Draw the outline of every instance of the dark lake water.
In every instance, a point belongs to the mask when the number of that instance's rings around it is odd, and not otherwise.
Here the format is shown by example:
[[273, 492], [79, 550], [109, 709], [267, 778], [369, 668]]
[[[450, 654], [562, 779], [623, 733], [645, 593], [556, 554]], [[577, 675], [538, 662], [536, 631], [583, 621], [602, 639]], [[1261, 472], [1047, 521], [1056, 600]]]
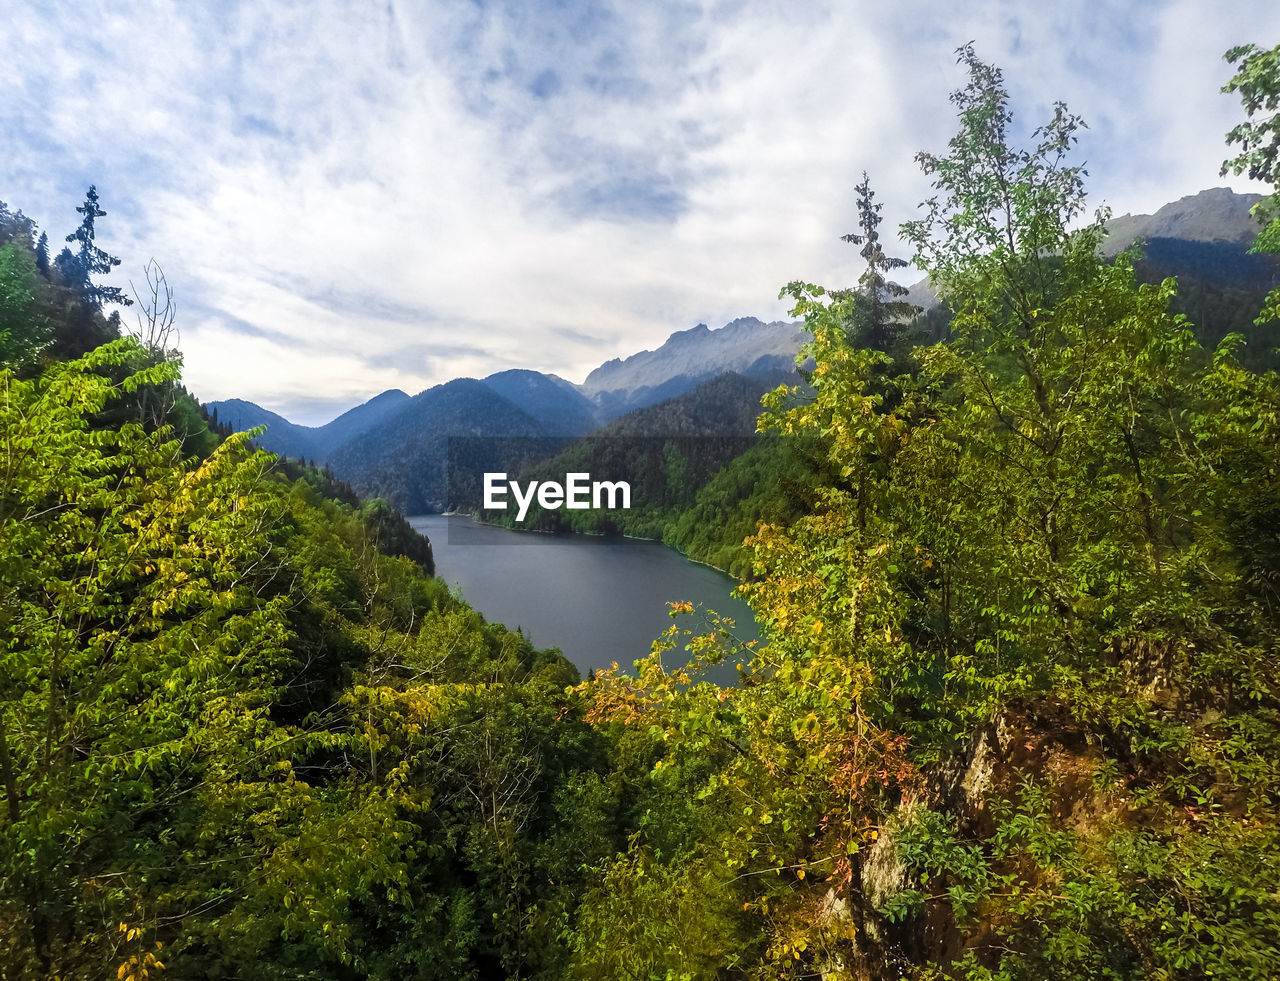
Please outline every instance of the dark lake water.
[[[470, 518], [426, 515], [409, 518], [411, 525], [431, 539], [438, 577], [459, 588], [464, 599], [491, 621], [522, 629], [537, 647], [558, 647], [586, 676], [587, 670], [616, 663], [629, 671], [634, 660], [648, 654], [653, 640], [672, 624], [666, 603], [684, 600], [734, 619], [736, 636], [745, 643], [759, 636], [750, 607], [730, 594], [736, 583], [728, 575], [691, 561], [659, 543], [586, 536], [556, 536], [512, 531], [474, 522]], [[737, 676], [733, 662], [716, 667], [712, 680], [731, 685]], [[696, 622], [683, 615], [678, 622], [691, 627]]]

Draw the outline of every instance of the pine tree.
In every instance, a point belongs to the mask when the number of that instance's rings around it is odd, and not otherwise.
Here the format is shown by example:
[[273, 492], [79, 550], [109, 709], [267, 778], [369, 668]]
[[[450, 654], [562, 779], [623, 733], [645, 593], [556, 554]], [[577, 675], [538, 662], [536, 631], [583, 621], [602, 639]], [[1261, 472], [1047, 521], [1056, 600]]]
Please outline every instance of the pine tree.
[[122, 261], [94, 244], [96, 219], [105, 216], [106, 212], [100, 208], [95, 185], [91, 185], [87, 192], [84, 205], [76, 209], [83, 217], [80, 227], [65, 238], [68, 243], [80, 243], [76, 257], [83, 275], [82, 291], [85, 299], [96, 304], [115, 303], [127, 306], [132, 303], [120, 287], [93, 285], [91, 278], [93, 274], [107, 274]]
[[42, 231], [39, 237], [35, 253], [36, 267], [38, 271], [44, 278], [48, 279], [50, 272], [50, 263], [47, 233]]
[[879, 213], [883, 205], [874, 202], [874, 192], [871, 188], [868, 175], [864, 170], [861, 183], [856, 187], [860, 232], [843, 235], [842, 241], [861, 246], [860, 254], [867, 263], [853, 296], [855, 303], [848, 329], [850, 344], [887, 352], [892, 346], [900, 327], [919, 312], [918, 308], [900, 299], [909, 292], [906, 288], [888, 279], [888, 271], [907, 267], [909, 263], [903, 259], [886, 255], [879, 241], [878, 227], [882, 220]]

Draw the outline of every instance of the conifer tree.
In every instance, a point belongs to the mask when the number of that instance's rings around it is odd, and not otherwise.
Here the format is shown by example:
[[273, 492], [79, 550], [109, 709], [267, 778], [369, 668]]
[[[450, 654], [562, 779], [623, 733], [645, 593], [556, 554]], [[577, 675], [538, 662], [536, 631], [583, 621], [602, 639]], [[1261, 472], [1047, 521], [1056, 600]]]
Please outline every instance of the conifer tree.
[[850, 344], [887, 352], [892, 346], [900, 326], [920, 311], [900, 298], [908, 294], [907, 288], [887, 279], [890, 271], [907, 267], [909, 263], [903, 259], [886, 255], [880, 242], [878, 228], [882, 220], [880, 216], [881, 204], [875, 202], [868, 174], [864, 170], [861, 181], [856, 188], [860, 232], [843, 235], [842, 241], [861, 246], [860, 254], [866, 262], [866, 269], [859, 278], [854, 309], [849, 327]]
[[42, 231], [39, 237], [35, 252], [36, 267], [40, 274], [47, 279], [50, 272], [50, 263], [47, 233]]
[[93, 274], [107, 274], [115, 267], [120, 265], [121, 260], [110, 255], [95, 244], [95, 223], [97, 218], [104, 217], [107, 213], [100, 207], [95, 185], [91, 185], [87, 192], [84, 204], [76, 209], [83, 217], [79, 228], [65, 238], [68, 243], [79, 243], [79, 249], [75, 256], [82, 275], [82, 289], [85, 299], [97, 304], [112, 303], [128, 306], [132, 303], [120, 287], [94, 285], [91, 278]]

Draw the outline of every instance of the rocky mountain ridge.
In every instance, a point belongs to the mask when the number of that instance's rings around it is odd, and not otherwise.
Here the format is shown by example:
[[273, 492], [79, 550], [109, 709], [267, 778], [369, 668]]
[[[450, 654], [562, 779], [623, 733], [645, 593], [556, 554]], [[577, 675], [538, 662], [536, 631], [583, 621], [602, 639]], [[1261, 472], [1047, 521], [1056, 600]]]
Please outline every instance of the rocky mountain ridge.
[[1246, 247], [1252, 244], [1261, 228], [1249, 212], [1262, 197], [1258, 194], [1237, 193], [1225, 186], [1203, 190], [1164, 205], [1153, 214], [1126, 214], [1110, 219], [1106, 226], [1108, 235], [1103, 247], [1104, 254], [1113, 255], [1129, 246], [1137, 239], [1168, 238], [1196, 242], [1223, 242]]
[[[400, 390], [387, 391], [320, 427], [303, 427], [252, 403], [236, 399], [208, 404], [221, 420], [238, 429], [268, 427], [258, 441], [266, 450], [330, 465], [363, 494], [381, 494], [408, 508], [435, 506], [440, 500], [443, 437], [469, 435], [563, 438], [582, 436], [633, 411], [687, 395], [708, 381], [731, 374], [762, 390], [795, 379], [795, 356], [807, 338], [801, 323], [742, 317], [714, 330], [703, 324], [672, 333], [660, 347], [602, 363], [577, 386], [558, 376], [524, 369], [501, 371], [481, 380], [457, 379], [411, 397]], [[1188, 291], [1267, 287], [1275, 272], [1272, 258], [1246, 254], [1258, 228], [1249, 212], [1260, 195], [1238, 194], [1227, 188], [1212, 188], [1167, 204], [1150, 215], [1123, 215], [1108, 222], [1104, 253], [1112, 255], [1139, 239], [1146, 241], [1145, 275], [1177, 275]], [[925, 310], [938, 304], [925, 279], [911, 287], [907, 299]]]
[[692, 390], [701, 382], [731, 372], [747, 378], [759, 378], [793, 370], [796, 353], [808, 337], [799, 322], [778, 321], [765, 323], [754, 317], [742, 317], [714, 330], [702, 323], [686, 330], [674, 332], [659, 348], [607, 361], [587, 376], [580, 388], [594, 399], [606, 416], [615, 416], [624, 411], [656, 403]]

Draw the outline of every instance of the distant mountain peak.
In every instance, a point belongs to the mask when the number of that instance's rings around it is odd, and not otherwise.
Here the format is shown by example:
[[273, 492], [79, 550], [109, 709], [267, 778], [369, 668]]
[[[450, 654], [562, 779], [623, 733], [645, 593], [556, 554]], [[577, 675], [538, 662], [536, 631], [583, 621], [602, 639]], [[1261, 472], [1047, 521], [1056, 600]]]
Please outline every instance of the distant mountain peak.
[[1103, 248], [1105, 253], [1114, 254], [1130, 246], [1135, 239], [1165, 238], [1204, 242], [1224, 242], [1240, 245], [1250, 245], [1261, 228], [1249, 212], [1262, 196], [1258, 194], [1238, 193], [1227, 187], [1217, 187], [1203, 190], [1164, 205], [1153, 214], [1126, 214], [1106, 222], [1108, 235]]
[[578, 387], [558, 376], [527, 369], [516, 368], [495, 373], [483, 379], [483, 384], [535, 419], [551, 435], [581, 435], [593, 429], [599, 422], [595, 405]]
[[580, 388], [590, 396], [610, 415], [655, 402], [690, 390], [701, 381], [728, 372], [749, 374], [791, 369], [798, 350], [808, 337], [799, 321], [765, 323], [754, 317], [740, 317], [717, 329], [711, 329], [704, 323], [672, 333], [658, 349], [642, 351], [627, 358], [609, 360], [589, 374]]

